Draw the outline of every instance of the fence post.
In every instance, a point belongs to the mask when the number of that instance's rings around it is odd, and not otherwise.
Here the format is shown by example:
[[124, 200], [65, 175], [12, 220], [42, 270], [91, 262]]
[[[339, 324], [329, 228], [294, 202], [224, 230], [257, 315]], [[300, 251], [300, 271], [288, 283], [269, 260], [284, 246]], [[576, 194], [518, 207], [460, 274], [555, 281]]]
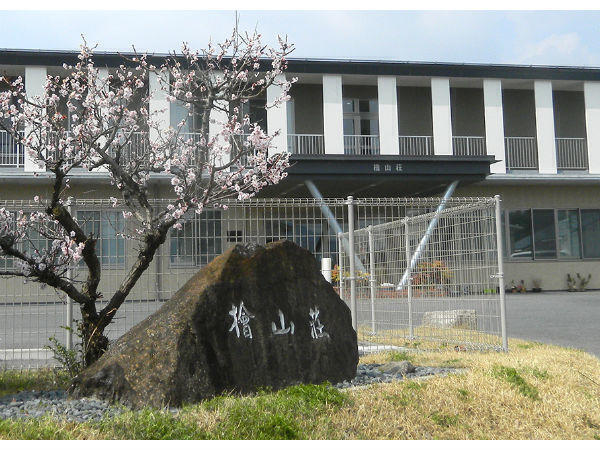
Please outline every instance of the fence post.
[[501, 220], [501, 199], [499, 195], [495, 195], [495, 212], [497, 247], [498, 272], [497, 276], [499, 289], [501, 321], [501, 329], [503, 350], [508, 352], [508, 342], [506, 328], [506, 314], [505, 291], [504, 283], [503, 260], [503, 246]]
[[352, 320], [352, 324], [355, 331], [358, 331], [357, 324], [357, 311], [356, 288], [355, 257], [354, 228], [354, 216], [353, 197], [349, 195], [347, 199], [348, 207], [348, 224], [349, 246], [350, 291], [350, 300]]
[[407, 276], [406, 280], [407, 286], [408, 317], [409, 321], [409, 339], [414, 339], [413, 313], [412, 310], [412, 273], [410, 261], [411, 261], [410, 241], [409, 236], [409, 225], [408, 220], [405, 224], [405, 249], [407, 268]]
[[331, 258], [329, 258], [323, 257], [321, 261], [321, 272], [326, 281], [330, 282], [331, 284]]
[[338, 266], [339, 288], [339, 295], [342, 300], [344, 300], [344, 280], [343, 276], [344, 272], [343, 259], [342, 234], [340, 231], [338, 234]]
[[[73, 303], [71, 298], [67, 295], [67, 301], [66, 308], [67, 306], [66, 315], [66, 349], [70, 351], [73, 347], [73, 329], [72, 331], [73, 323]], [[69, 263], [66, 275], [69, 280], [73, 279], [72, 269], [72, 265], [73, 264]], [[70, 216], [72, 214], [71, 205], [67, 205], [67, 210]]]
[[374, 248], [372, 227], [370, 224], [367, 229], [368, 233], [369, 258], [370, 284], [371, 313], [371, 331], [373, 335], [376, 333], [375, 326], [375, 295], [376, 291], [375, 286], [375, 263]]

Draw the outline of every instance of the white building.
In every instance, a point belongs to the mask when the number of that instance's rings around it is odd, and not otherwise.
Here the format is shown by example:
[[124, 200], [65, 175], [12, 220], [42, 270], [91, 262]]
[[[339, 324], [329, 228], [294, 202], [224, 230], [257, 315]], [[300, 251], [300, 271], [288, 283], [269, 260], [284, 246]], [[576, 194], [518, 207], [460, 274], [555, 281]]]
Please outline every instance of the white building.
[[[311, 197], [304, 181], [312, 180], [325, 197], [386, 197], [439, 195], [453, 180], [461, 181], [454, 196], [502, 196], [504, 212], [506, 282], [524, 280], [530, 288], [533, 279], [539, 279], [544, 289], [566, 289], [566, 273], [592, 274], [590, 288], [600, 288], [600, 69], [563, 67], [291, 59], [285, 76], [298, 77], [287, 106], [265, 111], [258, 102], [249, 106], [250, 117], [272, 130], [281, 129], [277, 150], [291, 152], [293, 164], [285, 181], [261, 194], [270, 197]], [[0, 131], [0, 200], [27, 200], [50, 186], [47, 178], [34, 175], [34, 167], [4, 133]], [[76, 53], [0, 50], [0, 74], [24, 77], [28, 93], [40, 93], [46, 75], [63, 73], [62, 64], [75, 62]], [[110, 188], [106, 174], [83, 172], [72, 177], [75, 191], [88, 197], [106, 198]], [[113, 67], [122, 62], [117, 54], [99, 53], [95, 59], [98, 66]], [[167, 122], [178, 123], [181, 111], [172, 104]], [[163, 98], [152, 99], [156, 107], [166, 104]], [[157, 198], [163, 188], [157, 183]], [[193, 122], [188, 132], [194, 132]]]

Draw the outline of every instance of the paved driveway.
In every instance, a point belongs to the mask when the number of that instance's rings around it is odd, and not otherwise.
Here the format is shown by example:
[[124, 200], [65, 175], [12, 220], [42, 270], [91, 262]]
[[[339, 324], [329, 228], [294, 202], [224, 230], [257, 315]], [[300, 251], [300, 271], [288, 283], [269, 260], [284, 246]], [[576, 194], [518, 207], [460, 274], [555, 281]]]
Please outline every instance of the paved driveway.
[[587, 292], [550, 292], [519, 294], [508, 294], [506, 298], [507, 320], [507, 329], [509, 337], [514, 337], [581, 349], [600, 357], [600, 291], [591, 291]]

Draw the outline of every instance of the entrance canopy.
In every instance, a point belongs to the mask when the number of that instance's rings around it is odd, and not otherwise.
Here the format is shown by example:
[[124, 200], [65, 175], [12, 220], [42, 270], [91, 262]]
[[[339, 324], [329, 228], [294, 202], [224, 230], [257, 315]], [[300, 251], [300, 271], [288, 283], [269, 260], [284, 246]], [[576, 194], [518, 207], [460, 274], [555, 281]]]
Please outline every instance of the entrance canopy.
[[345, 197], [349, 195], [374, 197], [427, 196], [440, 194], [453, 181], [458, 180], [462, 186], [484, 180], [490, 173], [489, 165], [496, 162], [493, 156], [410, 156], [388, 155], [360, 156], [340, 155], [291, 155], [290, 160], [291, 166], [288, 170], [288, 176], [277, 185], [265, 188], [260, 192], [260, 197], [309, 197], [310, 193], [304, 184], [305, 180], [312, 180], [318, 187], [324, 197]]

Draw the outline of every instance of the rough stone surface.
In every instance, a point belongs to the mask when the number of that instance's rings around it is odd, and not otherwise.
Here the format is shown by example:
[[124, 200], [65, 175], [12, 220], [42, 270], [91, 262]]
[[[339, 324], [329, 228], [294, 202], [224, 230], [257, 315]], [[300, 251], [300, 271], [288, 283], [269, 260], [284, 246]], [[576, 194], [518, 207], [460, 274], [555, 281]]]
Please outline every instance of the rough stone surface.
[[408, 361], [393, 361], [384, 364], [378, 367], [378, 370], [383, 373], [387, 373], [393, 375], [404, 375], [408, 373], [411, 373], [415, 371], [415, 367]]
[[322, 276], [314, 257], [307, 251], [288, 241], [280, 241], [263, 247], [238, 245], [217, 258], [191, 278], [161, 309], [133, 328], [112, 345], [100, 359], [77, 377], [69, 392], [75, 397], [94, 395], [102, 399], [121, 402], [132, 407], [153, 406], [176, 406], [201, 400], [225, 392], [247, 393], [262, 387], [280, 388], [292, 384], [329, 382], [334, 383], [354, 379], [358, 362], [357, 337], [351, 325], [351, 316], [348, 308]]
[[477, 319], [475, 310], [451, 310], [447, 311], [438, 311], [424, 312], [422, 320], [422, 325], [440, 328], [458, 328], [477, 329]]

